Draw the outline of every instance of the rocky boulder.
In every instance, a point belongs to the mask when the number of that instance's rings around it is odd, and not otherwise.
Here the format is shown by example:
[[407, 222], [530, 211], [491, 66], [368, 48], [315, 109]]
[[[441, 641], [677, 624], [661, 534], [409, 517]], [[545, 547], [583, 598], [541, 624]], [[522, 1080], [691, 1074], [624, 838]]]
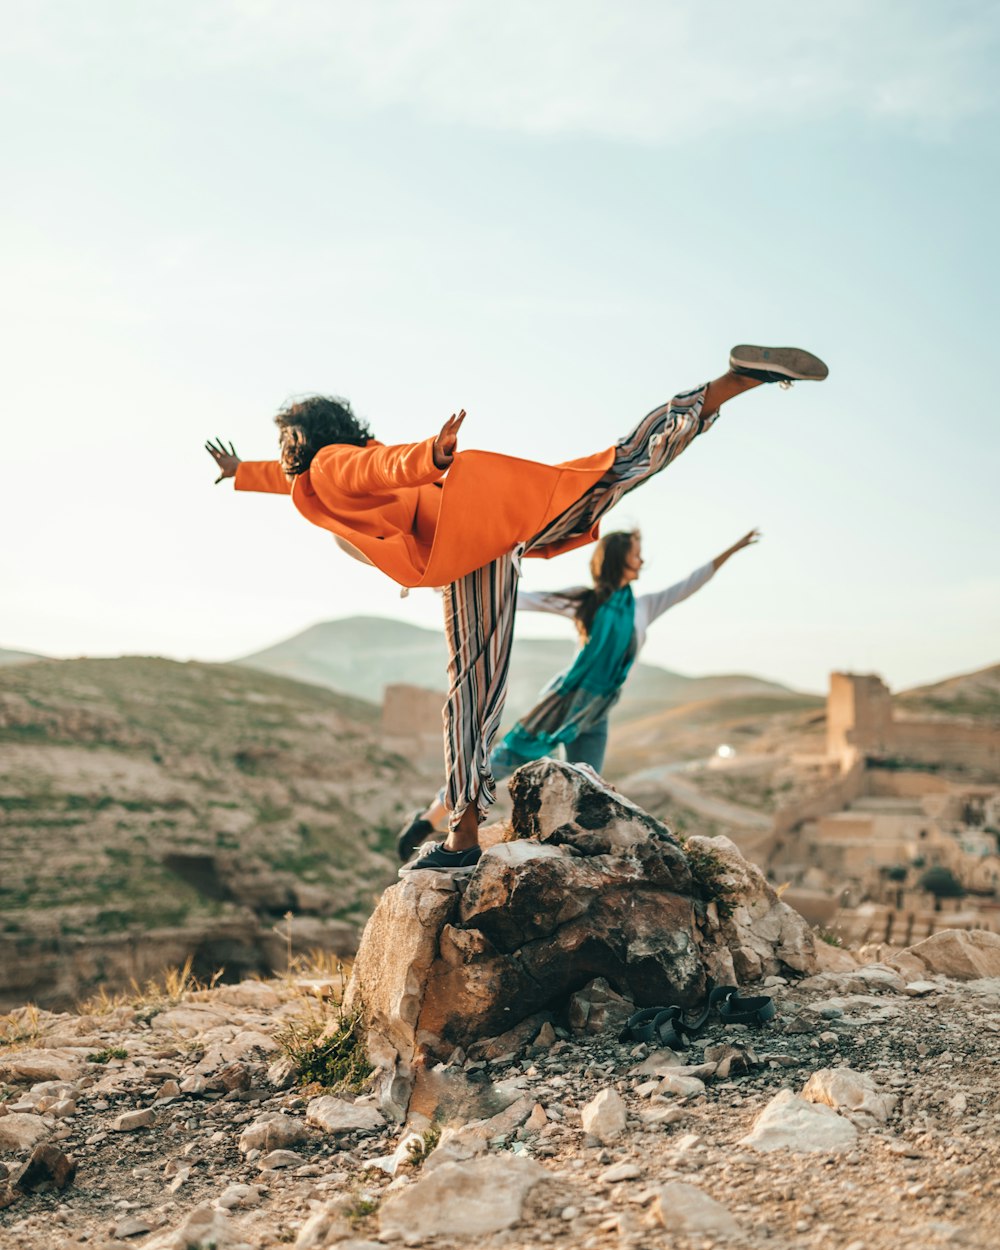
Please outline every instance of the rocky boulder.
[[[417, 1070], [485, 1037], [505, 1033], [534, 1012], [551, 1011], [565, 1018], [572, 994], [601, 977], [616, 995], [640, 1006], [698, 1003], [705, 997], [706, 975], [731, 982], [783, 971], [813, 971], [815, 959], [809, 926], [774, 894], [762, 876], [727, 839], [692, 839], [683, 847], [663, 824], [580, 769], [545, 759], [520, 769], [511, 782], [513, 839], [489, 846], [471, 878], [457, 881], [442, 873], [412, 872], [383, 895], [366, 928], [356, 960], [347, 1005], [362, 1007], [371, 1059], [379, 1071], [382, 1109], [399, 1118], [405, 1111]], [[610, 1026], [622, 1011], [603, 1012]]]
[[899, 963], [908, 973], [919, 969], [921, 975], [937, 974], [961, 981], [1000, 977], [1000, 935], [984, 930], [968, 930], [944, 929], [906, 949], [890, 962]]

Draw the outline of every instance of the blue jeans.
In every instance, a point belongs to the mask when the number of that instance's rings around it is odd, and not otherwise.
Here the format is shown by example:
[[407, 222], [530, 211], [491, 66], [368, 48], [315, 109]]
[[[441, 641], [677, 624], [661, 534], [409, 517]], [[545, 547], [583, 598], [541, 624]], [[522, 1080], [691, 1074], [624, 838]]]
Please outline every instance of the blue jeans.
[[[608, 719], [604, 717], [563, 748], [566, 760], [571, 763], [587, 763], [600, 775], [603, 766], [608, 736]], [[531, 761], [500, 744], [491, 752], [490, 763], [494, 778], [498, 782], [507, 778], [518, 768]]]

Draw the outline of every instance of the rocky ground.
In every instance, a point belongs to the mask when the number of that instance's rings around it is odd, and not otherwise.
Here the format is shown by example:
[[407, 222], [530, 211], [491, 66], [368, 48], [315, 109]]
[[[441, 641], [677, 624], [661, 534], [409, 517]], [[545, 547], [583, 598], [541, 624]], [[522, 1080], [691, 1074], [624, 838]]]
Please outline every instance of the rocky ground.
[[0, 1245], [33, 1250], [78, 1246], [171, 1249], [293, 1244], [302, 1250], [402, 1243], [440, 1246], [705, 1247], [727, 1240], [750, 1247], [829, 1246], [863, 1250], [911, 1245], [995, 1246], [1000, 1238], [1000, 952], [989, 943], [971, 950], [967, 934], [942, 943], [940, 934], [911, 953], [821, 951], [828, 971], [797, 981], [772, 976], [758, 992], [774, 995], [780, 1014], [759, 1028], [712, 1021], [685, 1053], [616, 1040], [627, 1005], [598, 983], [572, 998], [567, 1015], [456, 1055], [433, 1071], [438, 1104], [413, 1112], [408, 1126], [385, 1122], [371, 1098], [299, 1087], [282, 1046], [289, 1020], [315, 1018], [324, 980], [243, 983], [74, 1015], [21, 1012], [2, 1020], [0, 1137]]

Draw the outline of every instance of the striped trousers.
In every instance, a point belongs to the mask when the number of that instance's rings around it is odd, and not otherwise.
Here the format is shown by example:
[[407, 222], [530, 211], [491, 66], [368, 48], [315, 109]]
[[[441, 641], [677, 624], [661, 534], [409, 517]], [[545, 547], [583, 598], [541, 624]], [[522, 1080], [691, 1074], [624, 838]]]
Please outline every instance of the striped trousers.
[[453, 829], [469, 806], [475, 804], [481, 822], [495, 799], [495, 784], [490, 765], [490, 752], [501, 721], [506, 694], [521, 555], [585, 533], [628, 492], [663, 469], [716, 420], [717, 413], [702, 416], [705, 387], [681, 394], [646, 415], [638, 425], [616, 444], [614, 462], [601, 479], [531, 541], [447, 586], [443, 594], [448, 660], [449, 691], [443, 717], [446, 773], [445, 803], [450, 812], [449, 825]]

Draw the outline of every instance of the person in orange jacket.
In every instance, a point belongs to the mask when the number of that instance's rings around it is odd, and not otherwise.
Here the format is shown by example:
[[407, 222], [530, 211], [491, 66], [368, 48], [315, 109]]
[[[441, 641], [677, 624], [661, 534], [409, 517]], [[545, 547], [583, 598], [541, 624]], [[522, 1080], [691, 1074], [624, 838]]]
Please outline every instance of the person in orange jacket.
[[504, 705], [521, 556], [548, 558], [597, 540], [601, 517], [630, 490], [660, 471], [715, 422], [722, 403], [762, 383], [824, 379], [828, 371], [822, 360], [798, 348], [734, 347], [727, 373], [652, 410], [615, 445], [592, 456], [552, 466], [518, 458], [456, 447], [465, 411], [447, 419], [439, 433], [415, 444], [381, 445], [345, 401], [316, 395], [293, 404], [277, 414], [280, 453], [277, 461], [245, 462], [223, 440], [205, 443], [220, 472], [216, 482], [232, 478], [237, 489], [287, 494], [305, 519], [331, 532], [340, 547], [378, 568], [404, 587], [443, 587], [449, 682], [444, 717], [449, 834], [443, 844], [427, 843], [421, 856], [400, 871], [420, 869], [470, 873], [479, 859], [478, 830], [496, 796], [489, 760]]

